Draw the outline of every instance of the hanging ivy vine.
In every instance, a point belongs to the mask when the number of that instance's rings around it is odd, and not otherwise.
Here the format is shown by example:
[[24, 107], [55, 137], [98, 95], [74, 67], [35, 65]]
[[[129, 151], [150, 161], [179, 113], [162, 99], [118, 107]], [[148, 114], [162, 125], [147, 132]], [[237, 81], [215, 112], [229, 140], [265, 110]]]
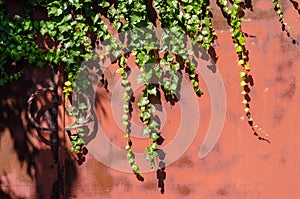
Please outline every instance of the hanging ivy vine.
[[[160, 143], [157, 141], [162, 137], [159, 124], [155, 119], [156, 111], [151, 99], [156, 96], [162, 91], [167, 99], [174, 99], [180, 86], [180, 79], [178, 75], [184, 71], [188, 74], [190, 81], [194, 88], [195, 93], [199, 96], [203, 95], [191, 56], [193, 51], [187, 49], [182, 35], [187, 35], [196, 43], [200, 45], [207, 51], [213, 49], [212, 45], [217, 37], [216, 32], [211, 21], [212, 15], [209, 0], [194, 1], [190, 0], [156, 0], [152, 1], [144, 0], [124, 0], [112, 1], [100, 0], [96, 1], [88, 0], [66, 0], [62, 1], [38, 0], [30, 0], [24, 3], [25, 16], [11, 15], [5, 11], [5, 0], [0, 0], [0, 42], [1, 46], [0, 51], [1, 55], [0, 62], [0, 82], [1, 86], [20, 77], [23, 71], [8, 72], [12, 63], [24, 59], [30, 64], [42, 67], [47, 64], [64, 66], [66, 77], [64, 92], [67, 98], [75, 88], [77, 92], [89, 85], [76, 85], [75, 81], [82, 62], [91, 58], [91, 52], [98, 42], [107, 40], [111, 41], [108, 48], [115, 56], [119, 56], [118, 60], [119, 68], [116, 72], [122, 75], [122, 84], [124, 88], [123, 123], [125, 127], [126, 147], [128, 161], [134, 173], [140, 176], [143, 175], [134, 159], [133, 145], [130, 134], [131, 113], [130, 108], [134, 95], [128, 77], [131, 68], [127, 62], [128, 56], [135, 56], [135, 62], [142, 74], [136, 80], [144, 85], [138, 104], [140, 111], [140, 119], [145, 125], [144, 134], [149, 135], [149, 145], [145, 148], [150, 167], [154, 167]], [[264, 137], [263, 132], [253, 119], [250, 106], [250, 95], [252, 80], [248, 63], [249, 57], [246, 45], [245, 35], [242, 29], [244, 0], [216, 0], [219, 7], [229, 26], [238, 59], [237, 63], [241, 68], [240, 75], [245, 115], [254, 134], [258, 139], [270, 142]], [[113, 27], [116, 32], [132, 31], [131, 45], [134, 50], [128, 54], [122, 54], [120, 47], [110, 31], [108, 31], [108, 27]], [[283, 29], [295, 45], [299, 43], [289, 34], [291, 29], [285, 21], [281, 6], [277, 0], [271, 0]], [[151, 30], [152, 26], [156, 26], [168, 29], [161, 44], [162, 48], [158, 48], [156, 43], [152, 40], [153, 35], [147, 33], [147, 29]], [[80, 136], [84, 130], [80, 129], [70, 137], [73, 152], [79, 151], [84, 143]], [[45, 9], [46, 17], [37, 20], [32, 17], [32, 12], [39, 8]], [[39, 46], [36, 40], [37, 36], [43, 39], [49, 38], [54, 42], [54, 46]], [[80, 105], [79, 110], [84, 110], [88, 107], [84, 103]], [[80, 117], [76, 123], [82, 123], [85, 119]], [[153, 78], [157, 79], [156, 83], [150, 82]], [[72, 114], [76, 116], [77, 110], [73, 110]], [[143, 34], [143, 38], [133, 36]], [[171, 35], [178, 39], [172, 40]]]

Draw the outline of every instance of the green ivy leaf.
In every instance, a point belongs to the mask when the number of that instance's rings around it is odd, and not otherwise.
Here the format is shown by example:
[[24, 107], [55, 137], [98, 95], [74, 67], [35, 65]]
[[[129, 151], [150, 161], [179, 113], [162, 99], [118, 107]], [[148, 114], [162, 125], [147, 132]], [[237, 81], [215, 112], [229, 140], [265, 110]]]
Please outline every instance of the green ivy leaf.
[[243, 65], [245, 63], [244, 60], [239, 60], [238, 63], [238, 65]]
[[248, 84], [243, 80], [240, 82], [240, 86], [244, 87], [245, 86]]
[[203, 29], [201, 31], [202, 35], [209, 35], [209, 31], [210, 32], [208, 28], [209, 27], [203, 27]]
[[121, 56], [120, 62], [120, 66], [124, 67], [126, 63], [126, 59], [125, 56]]
[[79, 137], [80, 136], [84, 136], [86, 134], [84, 130], [85, 129], [79, 129], [78, 132]]
[[125, 70], [122, 68], [118, 68], [116, 71], [116, 73], [121, 73], [119, 74], [125, 73]]
[[169, 54], [168, 56], [167, 54], [167, 60], [168, 62], [172, 62], [174, 58], [174, 55]]
[[70, 144], [71, 142], [71, 146], [74, 146], [72, 147], [76, 146], [76, 141], [71, 141]]
[[128, 104], [124, 104], [123, 107], [124, 110], [129, 110], [129, 105]]
[[79, 123], [84, 123], [85, 122], [85, 118], [83, 117], [79, 117], [78, 122]]
[[137, 104], [140, 106], [144, 106], [148, 104], [150, 102], [147, 97], [141, 97], [140, 102]]
[[180, 64], [178, 62], [174, 62], [176, 63], [172, 64], [172, 69], [176, 71], [180, 70]]
[[156, 150], [158, 148], [158, 144], [156, 143], [152, 143], [151, 145], [151, 149], [154, 150]]
[[128, 160], [129, 159], [132, 159], [132, 153], [131, 152], [127, 152], [126, 156]]
[[84, 145], [85, 142], [84, 141], [82, 138], [79, 138], [76, 143], [78, 144], [76, 145]]
[[244, 46], [245, 44], [245, 38], [243, 36], [239, 36], [238, 39], [238, 40], [240, 44], [240, 45]]
[[142, 116], [143, 121], [145, 121], [151, 117], [150, 113], [146, 112], [144, 112], [143, 111]]
[[108, 2], [104, 0], [101, 1], [103, 2], [99, 3], [100, 7], [105, 8], [110, 6], [109, 2]]
[[237, 46], [236, 48], [236, 52], [239, 53], [243, 52], [242, 51], [242, 47], [241, 46]]
[[159, 139], [160, 137], [158, 134], [154, 133], [152, 133], [151, 136], [152, 141], [155, 141]]
[[145, 151], [148, 153], [151, 153], [152, 152], [152, 148], [150, 147], [146, 147]]
[[150, 126], [148, 127], [153, 129], [159, 126], [159, 124], [154, 120], [152, 120], [149, 125]]
[[240, 74], [240, 76], [241, 78], [246, 76], [246, 73], [241, 71]]
[[131, 166], [133, 171], [136, 172], [138, 169], [137, 165], [134, 164]]
[[157, 90], [155, 86], [152, 88], [147, 89], [147, 92], [152, 95], [156, 96], [157, 94]]
[[81, 148], [81, 146], [76, 146], [75, 149], [75, 151], [79, 151]]
[[122, 122], [124, 126], [128, 126], [129, 124], [129, 122], [128, 121], [124, 121]]
[[143, 133], [143, 135], [150, 134], [151, 132], [152, 131], [148, 128], [144, 128]]
[[246, 64], [244, 66], [245, 70], [250, 71], [250, 67]]
[[100, 17], [98, 13], [93, 17], [93, 24], [95, 25], [98, 21]]
[[78, 109], [86, 109], [87, 107], [88, 106], [84, 103], [80, 103], [78, 106]]

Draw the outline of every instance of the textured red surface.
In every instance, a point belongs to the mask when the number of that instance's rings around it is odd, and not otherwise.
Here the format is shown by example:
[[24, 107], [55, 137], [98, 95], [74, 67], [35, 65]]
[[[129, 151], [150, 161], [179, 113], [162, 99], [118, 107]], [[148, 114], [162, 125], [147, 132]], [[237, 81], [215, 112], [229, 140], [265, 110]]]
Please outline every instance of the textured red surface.
[[[69, 159], [65, 153], [60, 154], [61, 162], [66, 172], [61, 175], [64, 185], [65, 198], [83, 199], [106, 198], [141, 198], [145, 199], [152, 198], [191, 198], [199, 198], [216, 199], [221, 198], [242, 199], [293, 199], [300, 198], [300, 192], [298, 187], [300, 183], [300, 141], [298, 119], [300, 108], [299, 102], [300, 54], [299, 45], [293, 45], [291, 40], [281, 30], [281, 26], [269, 0], [252, 1], [253, 11], [248, 10], [245, 16], [246, 20], [243, 24], [243, 30], [251, 36], [246, 39], [254, 81], [254, 86], [251, 90], [251, 104], [253, 117], [262, 128], [268, 133], [271, 144], [257, 140], [252, 134], [251, 130], [243, 118], [242, 96], [239, 91], [239, 68], [236, 63], [236, 55], [231, 39], [229, 29], [218, 8], [213, 4], [214, 24], [217, 29], [218, 39], [215, 47], [218, 58], [216, 65], [221, 73], [226, 88], [227, 106], [225, 124], [220, 139], [211, 153], [203, 159], [199, 159], [198, 153], [210, 122], [211, 110], [210, 96], [206, 85], [202, 82], [205, 95], [198, 99], [201, 117], [198, 131], [193, 143], [179, 159], [166, 168], [165, 193], [161, 195], [157, 185], [156, 172], [144, 174], [145, 182], [139, 182], [133, 174], [129, 174], [112, 169], [104, 165], [95, 159], [91, 153], [87, 153], [85, 161], [80, 165]], [[13, 108], [20, 101], [6, 100], [6, 96], [13, 96], [14, 91], [25, 98], [38, 87], [47, 85], [42, 77], [38, 78], [31, 71], [27, 71], [24, 78], [17, 82], [20, 90], [4, 91], [5, 96], [1, 94], [2, 106], [8, 105], [10, 113], [17, 118], [12, 122], [1, 127], [0, 142], [0, 171], [1, 189], [5, 192], [10, 192], [11, 198], [51, 198], [52, 187], [57, 177], [57, 168], [53, 166], [49, 147], [42, 143], [34, 130], [23, 130], [22, 127], [28, 125], [24, 122], [25, 112], [13, 112]], [[99, 97], [97, 114], [101, 121], [102, 128], [111, 141], [118, 146], [123, 147], [126, 140], [122, 138], [122, 131], [116, 126], [110, 107], [111, 95], [99, 87], [98, 92]], [[30, 162], [22, 162], [14, 146], [24, 131], [28, 131], [30, 140], [37, 149], [34, 160], [35, 166], [28, 169]], [[163, 101], [167, 113], [166, 126], [163, 130], [163, 135], [166, 140], [164, 145], [172, 141], [178, 125], [178, 116], [180, 110], [177, 104], [173, 107]], [[295, 29], [290, 34], [300, 41], [300, 16], [290, 2], [282, 2], [286, 21]], [[134, 146], [141, 151], [148, 141], [134, 139]], [[45, 74], [45, 71], [35, 71], [39, 74]], [[63, 116], [59, 125], [63, 128]], [[24, 149], [21, 154], [30, 153]], [[63, 113], [61, 104], [60, 109], [61, 117]], [[105, 109], [100, 109], [100, 102]]]
[[[201, 115], [201, 119], [197, 136], [193, 143], [183, 156], [166, 168], [165, 193], [161, 195], [157, 186], [157, 181], [155, 172], [144, 175], [145, 181], [140, 183], [133, 175], [127, 174], [108, 168], [95, 160], [89, 153], [86, 157], [87, 161], [77, 169], [79, 175], [72, 187], [72, 195], [76, 198], [210, 198], [252, 199], [256, 198], [267, 199], [300, 198], [300, 192], [298, 188], [300, 175], [299, 168], [299, 144], [300, 138], [298, 134], [300, 128], [297, 124], [297, 118], [300, 109], [299, 102], [299, 66], [300, 53], [298, 45], [293, 45], [291, 40], [281, 31], [281, 27], [269, 1], [253, 1], [253, 12], [247, 11], [243, 25], [244, 31], [252, 36], [247, 38], [247, 45], [250, 55], [250, 62], [254, 83], [251, 94], [252, 113], [255, 119], [269, 135], [271, 144], [259, 141], [254, 137], [248, 125], [243, 119], [242, 97], [239, 92], [239, 69], [235, 61], [236, 57], [230, 34], [229, 29], [218, 11], [214, 9], [214, 23], [217, 27], [218, 39], [215, 49], [218, 57], [217, 66], [221, 73], [226, 88], [227, 102], [226, 120], [220, 139], [212, 152], [203, 159], [198, 159], [198, 152], [210, 120], [210, 96], [204, 84], [205, 95], [198, 99]], [[121, 147], [125, 144], [119, 135], [123, 133], [118, 129], [108, 107], [106, 117], [101, 117], [104, 131], [111, 141]], [[165, 104], [167, 115], [167, 128], [162, 129], [166, 140], [166, 144], [173, 139], [177, 126], [178, 114], [176, 106], [171, 109], [169, 104]], [[291, 33], [294, 37], [299, 37], [300, 29], [299, 23], [300, 17], [291, 5], [284, 3], [285, 15], [286, 19], [294, 29]], [[102, 95], [101, 104], [110, 105], [110, 97]], [[146, 143], [136, 139], [133, 146], [145, 145]]]

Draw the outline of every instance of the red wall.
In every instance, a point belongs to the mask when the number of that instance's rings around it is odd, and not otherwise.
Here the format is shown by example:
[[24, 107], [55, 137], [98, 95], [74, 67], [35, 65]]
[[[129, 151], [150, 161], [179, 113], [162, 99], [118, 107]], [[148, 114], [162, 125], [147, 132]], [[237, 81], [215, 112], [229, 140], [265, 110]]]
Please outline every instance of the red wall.
[[[242, 97], [239, 84], [239, 68], [236, 63], [236, 55], [231, 39], [229, 29], [217, 7], [213, 5], [214, 22], [218, 36], [215, 48], [218, 59], [216, 65], [222, 76], [225, 87], [227, 104], [225, 123], [220, 137], [214, 149], [203, 159], [199, 159], [198, 154], [211, 119], [211, 103], [207, 85], [202, 80], [205, 95], [197, 99], [200, 112], [200, 121], [196, 136], [191, 145], [180, 158], [166, 168], [165, 193], [161, 195], [157, 185], [156, 171], [144, 174], [144, 182], [138, 181], [133, 174], [121, 172], [106, 166], [94, 158], [91, 150], [84, 156], [85, 160], [81, 165], [71, 159], [67, 152], [64, 140], [65, 136], [62, 130], [64, 122], [63, 107], [63, 99], [59, 106], [61, 149], [59, 153], [59, 166], [53, 160], [49, 146], [42, 141], [40, 136], [28, 123], [26, 119], [26, 102], [31, 93], [37, 88], [46, 86], [51, 79], [47, 73], [47, 69], [26, 69], [24, 76], [19, 80], [0, 90], [1, 94], [0, 159], [0, 185], [1, 189], [0, 198], [49, 198], [57, 193], [56, 182], [61, 182], [58, 186], [64, 188], [59, 195], [63, 198], [179, 198], [194, 198], [269, 199], [300, 198], [300, 192], [298, 188], [300, 176], [299, 166], [300, 138], [298, 134], [300, 128], [297, 124], [300, 109], [299, 102], [299, 81], [300, 73], [299, 69], [300, 57], [299, 45], [292, 44], [292, 40], [282, 31], [278, 18], [273, 10], [271, 0], [252, 1], [253, 11], [247, 10], [243, 24], [243, 31], [252, 36], [246, 38], [254, 84], [251, 90], [251, 104], [253, 117], [262, 128], [268, 133], [271, 144], [257, 140], [243, 117]], [[110, 107], [112, 96], [113, 85], [111, 83], [108, 94], [101, 86], [97, 89], [96, 112], [103, 130], [111, 142], [122, 148], [124, 147], [126, 140], [122, 138], [122, 132], [117, 126]], [[166, 125], [163, 129], [163, 135], [166, 139], [162, 147], [174, 141], [181, 111], [178, 103], [174, 106], [162, 101], [166, 114]], [[285, 19], [293, 29], [290, 35], [299, 40], [300, 30], [300, 16], [290, 2], [284, 1], [283, 6]], [[142, 152], [143, 146], [149, 142], [142, 139], [134, 139], [135, 150]], [[110, 76], [107, 81], [114, 82], [117, 76]], [[47, 141], [50, 136], [43, 134]], [[57, 174], [60, 167], [61, 173]]]

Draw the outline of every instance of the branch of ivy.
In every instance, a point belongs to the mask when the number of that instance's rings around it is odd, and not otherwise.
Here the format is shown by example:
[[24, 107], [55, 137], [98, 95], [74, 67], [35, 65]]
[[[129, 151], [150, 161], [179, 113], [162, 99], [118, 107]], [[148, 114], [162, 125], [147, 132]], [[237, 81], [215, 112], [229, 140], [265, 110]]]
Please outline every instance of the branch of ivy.
[[242, 70], [240, 72], [240, 76], [241, 80], [240, 85], [243, 89], [241, 93], [244, 98], [242, 102], [244, 106], [244, 110], [247, 121], [253, 132], [253, 135], [257, 137], [258, 139], [263, 141], [270, 142], [269, 140], [265, 138], [258, 134], [258, 132], [264, 132], [254, 121], [250, 111], [250, 94], [251, 89], [250, 88], [253, 84], [253, 80], [250, 74], [250, 68], [247, 63], [249, 59], [248, 52], [246, 49], [246, 40], [242, 30], [241, 24], [243, 20], [243, 18], [239, 16], [242, 9], [241, 5], [242, 1], [240, 0], [233, 0], [230, 10], [227, 4], [228, 4], [227, 0], [218, 0], [218, 4], [223, 14], [227, 19], [227, 21], [230, 26], [230, 31], [232, 35], [233, 42], [238, 56], [238, 65], [242, 66]]
[[119, 60], [119, 67], [116, 72], [116, 73], [120, 73], [122, 77], [122, 87], [123, 85], [125, 91], [123, 97], [123, 98], [125, 102], [123, 106], [124, 113], [122, 117], [123, 121], [123, 125], [125, 126], [125, 132], [124, 137], [128, 138], [127, 139], [127, 143], [125, 147], [127, 151], [127, 158], [128, 162], [130, 165], [133, 172], [137, 175], [138, 179], [142, 179], [142, 173], [139, 168], [135, 160], [134, 159], [134, 154], [132, 146], [131, 133], [131, 113], [130, 109], [131, 105], [131, 101], [133, 93], [130, 82], [129, 83], [128, 77], [128, 73], [130, 69], [126, 64], [127, 60], [125, 56], [123, 55], [122, 55]]

